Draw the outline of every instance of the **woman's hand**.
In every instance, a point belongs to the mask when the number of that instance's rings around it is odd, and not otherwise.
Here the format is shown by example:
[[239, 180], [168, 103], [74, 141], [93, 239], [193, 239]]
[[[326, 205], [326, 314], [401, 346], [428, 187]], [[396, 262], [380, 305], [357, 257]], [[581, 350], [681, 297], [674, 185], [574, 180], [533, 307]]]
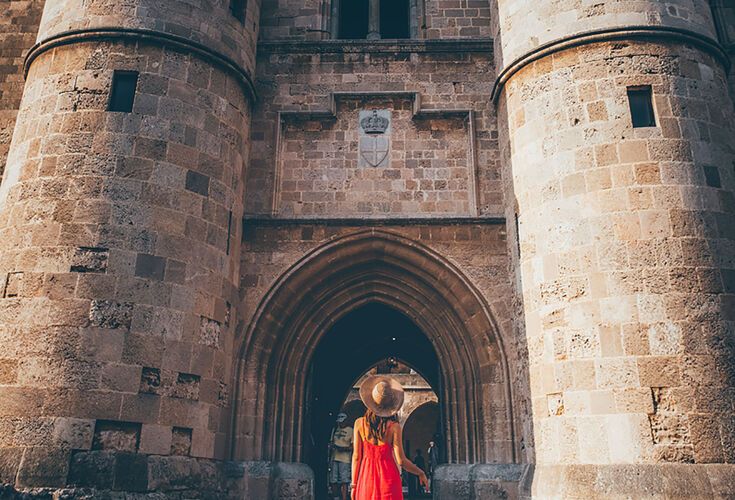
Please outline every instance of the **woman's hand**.
[[426, 491], [429, 491], [429, 483], [428, 479], [426, 475], [422, 470], [421, 472], [418, 477], [419, 477], [420, 484], [424, 487]]
[[356, 496], [355, 495], [356, 488], [350, 486], [350, 496], [351, 500], [355, 500]]

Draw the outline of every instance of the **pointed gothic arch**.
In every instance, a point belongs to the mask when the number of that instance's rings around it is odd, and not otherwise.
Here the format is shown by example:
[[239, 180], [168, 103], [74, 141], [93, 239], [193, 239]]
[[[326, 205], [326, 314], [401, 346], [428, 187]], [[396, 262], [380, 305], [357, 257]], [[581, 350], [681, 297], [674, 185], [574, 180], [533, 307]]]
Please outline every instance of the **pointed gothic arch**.
[[371, 229], [358, 232], [330, 242], [309, 253], [280, 277], [261, 302], [253, 320], [237, 341], [241, 345], [233, 423], [233, 459], [297, 462], [303, 461], [306, 390], [312, 357], [320, 339], [343, 316], [369, 303], [381, 303], [399, 311], [416, 324], [427, 337], [437, 353], [441, 378], [441, 400], [448, 461], [454, 463], [510, 463], [516, 461], [517, 450], [509, 372], [501, 338], [488, 304], [473, 285], [454, 265], [426, 246], [393, 233]]

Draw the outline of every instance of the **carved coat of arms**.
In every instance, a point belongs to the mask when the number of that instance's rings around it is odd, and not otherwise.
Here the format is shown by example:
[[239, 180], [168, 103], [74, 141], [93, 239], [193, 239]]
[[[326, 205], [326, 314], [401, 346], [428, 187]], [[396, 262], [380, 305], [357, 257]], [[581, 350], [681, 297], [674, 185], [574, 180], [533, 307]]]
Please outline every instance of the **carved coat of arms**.
[[360, 134], [359, 139], [359, 166], [367, 166], [374, 167], [385, 166], [389, 163], [390, 143], [390, 110], [373, 110], [369, 111], [361, 111], [359, 115]]

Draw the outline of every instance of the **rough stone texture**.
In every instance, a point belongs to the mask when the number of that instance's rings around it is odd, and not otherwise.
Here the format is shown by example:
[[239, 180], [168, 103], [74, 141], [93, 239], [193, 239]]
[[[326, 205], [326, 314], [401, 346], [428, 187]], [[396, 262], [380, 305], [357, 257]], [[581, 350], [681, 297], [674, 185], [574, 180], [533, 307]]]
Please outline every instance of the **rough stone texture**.
[[[503, 201], [498, 162], [496, 121], [490, 99], [492, 65], [488, 45], [466, 51], [444, 39], [441, 52], [407, 50], [399, 45], [382, 47], [378, 54], [368, 50], [344, 51], [313, 45], [284, 46], [274, 43], [261, 47], [259, 54], [258, 103], [253, 116], [252, 158], [248, 171], [248, 194], [245, 213], [298, 217], [392, 217], [450, 215], [498, 215], [503, 212]], [[393, 117], [391, 138], [390, 167], [358, 167], [358, 110], [389, 109]], [[473, 110], [471, 125], [465, 113], [411, 115], [416, 104], [423, 110]], [[322, 115], [329, 108], [331, 94], [337, 94], [335, 117]], [[401, 95], [390, 97], [382, 94], [416, 92], [420, 103]], [[342, 92], [364, 93], [358, 100], [338, 96]], [[279, 126], [277, 113], [283, 113], [283, 125]], [[321, 112], [318, 120], [308, 113]], [[469, 151], [474, 141], [476, 152]]]
[[[554, 55], [553, 62], [542, 60], [518, 72], [505, 88], [510, 140], [509, 153], [520, 218], [521, 264], [534, 405], [537, 459], [539, 463], [617, 463], [666, 460], [704, 463], [725, 461], [732, 428], [733, 381], [732, 348], [732, 293], [724, 287], [735, 252], [733, 228], [733, 161], [731, 104], [724, 89], [725, 77], [718, 63], [693, 48], [637, 43], [596, 44]], [[652, 84], [658, 127], [632, 129], [627, 108], [626, 85]], [[704, 166], [714, 166], [721, 174], [721, 187], [707, 186]], [[548, 397], [563, 394], [563, 410], [549, 411]]]
[[[735, 276], [733, 103], [727, 96], [726, 58], [733, 59], [733, 8], [728, 2], [697, 0], [584, 2], [579, 0], [410, 0], [412, 40], [332, 40], [332, 0], [250, 0], [243, 23], [229, 13], [229, 0], [64, 0], [44, 2], [0, 0], [0, 173], [8, 157], [0, 192], [0, 479], [0, 498], [311, 498], [315, 479], [303, 462], [310, 360], [329, 322], [363, 301], [382, 301], [414, 320], [435, 347], [443, 376], [440, 398], [446, 454], [455, 465], [440, 470], [435, 498], [729, 498], [735, 496], [735, 372]], [[358, 116], [377, 107], [392, 118], [388, 164], [372, 169], [359, 160]], [[632, 130], [625, 87], [652, 86], [657, 127]], [[139, 72], [133, 113], [106, 112], [114, 70]], [[513, 60], [571, 36], [581, 43], [570, 49], [549, 48], [524, 67], [508, 67]], [[42, 50], [33, 56], [23, 91], [22, 59], [38, 31]], [[613, 40], [579, 38], [587, 32], [608, 30]], [[43, 41], [61, 34], [65, 43], [52, 47]], [[725, 50], [724, 56], [711, 44], [717, 35]]]
[[[305, 254], [309, 261], [316, 250], [334, 244], [337, 256], [327, 258], [331, 271], [306, 271], [320, 273], [334, 272], [329, 279], [347, 283], [352, 280], [334, 270], [343, 263], [336, 260], [353, 261], [366, 258], [350, 247], [350, 241], [367, 241], [366, 230], [335, 223], [317, 222], [293, 224], [284, 227], [266, 222], [258, 225], [246, 223], [241, 282], [249, 285], [242, 287], [241, 312], [244, 321], [252, 322], [265, 295], [273, 295], [279, 278]], [[511, 320], [507, 314], [511, 290], [506, 273], [507, 266], [506, 245], [503, 227], [491, 224], [415, 225], [390, 225], [375, 230], [382, 239], [376, 244], [380, 254], [400, 269], [400, 249], [387, 249], [389, 238], [403, 239], [416, 247], [427, 248], [451, 260], [464, 262], [463, 270], [488, 300], [488, 307], [497, 322], [497, 332], [492, 333], [513, 343], [510, 336]], [[476, 444], [476, 453], [485, 455], [488, 460], [504, 462], [514, 455], [517, 443], [513, 442], [510, 418], [523, 420], [524, 416], [509, 413], [506, 397], [507, 384], [513, 384], [521, 395], [526, 388], [515, 372], [507, 373], [492, 354], [496, 351], [490, 347], [488, 364], [474, 381], [484, 387], [477, 411], [494, 415], [493, 423], [482, 427], [486, 442]], [[239, 453], [261, 453], [262, 446], [252, 443], [263, 438], [260, 427], [265, 418], [272, 419], [272, 415], [260, 413], [244, 420], [237, 435]], [[256, 365], [244, 364], [242, 386], [257, 385], [265, 373]], [[375, 278], [363, 275], [364, 288], [338, 294], [359, 299]], [[275, 332], [266, 326], [262, 332], [269, 337], [251, 341], [259, 346], [268, 346], [275, 341]], [[469, 304], [473, 300], [469, 291], [455, 289], [456, 297], [446, 300], [460, 300]], [[449, 426], [453, 433], [463, 434], [466, 430], [461, 418]], [[410, 261], [412, 266], [429, 272], [430, 258], [425, 256], [426, 261]], [[457, 440], [455, 454], [468, 454], [463, 441]], [[290, 298], [283, 307], [310, 307], [308, 298], [303, 304], [293, 303]], [[290, 447], [284, 446], [265, 453], [290, 453]], [[240, 405], [248, 404], [249, 392], [242, 392]], [[282, 434], [277, 438], [287, 441], [292, 438], [291, 432]], [[320, 296], [313, 284], [307, 296]], [[406, 270], [401, 279], [411, 282], [410, 270]], [[509, 362], [515, 364], [514, 353], [509, 351]], [[301, 349], [293, 348], [289, 352], [300, 354]], [[344, 250], [340, 250], [340, 241], [346, 241]], [[293, 460], [295, 455], [285, 454], [286, 459]], [[496, 342], [489, 335], [484, 342]], [[297, 267], [309, 269], [302, 261]], [[483, 351], [465, 356], [485, 355]], [[324, 266], [317, 257], [315, 266]], [[287, 412], [279, 403], [278, 412]], [[298, 285], [287, 284], [286, 288], [296, 287], [299, 291]], [[432, 315], [427, 312], [421, 315], [429, 319]], [[409, 254], [411, 249], [403, 249], [403, 254]], [[437, 309], [448, 305], [436, 304]], [[268, 324], [269, 318], [259, 320]], [[299, 310], [298, 315], [308, 314]], [[412, 291], [418, 297], [421, 292]], [[323, 277], [322, 282], [330, 283]]]
[[499, 465], [482, 464], [478, 465], [443, 465], [437, 468], [433, 476], [432, 487], [435, 498], [444, 499], [471, 500], [515, 500], [527, 497], [531, 491], [527, 488], [528, 478], [533, 476], [533, 467], [526, 464], [505, 464]]
[[[10, 174], [2, 186], [0, 225], [0, 265], [4, 284], [0, 323], [3, 351], [0, 419], [7, 423], [22, 418], [35, 428], [34, 437], [56, 454], [68, 451], [67, 435], [53, 430], [55, 416], [98, 421], [95, 441], [77, 442], [76, 449], [116, 449], [138, 452], [142, 424], [165, 426], [158, 434], [186, 428], [189, 436], [165, 452], [147, 432], [145, 447], [163, 453], [184, 453], [206, 458], [224, 458], [227, 449], [223, 438], [216, 448], [217, 435], [223, 436], [230, 418], [219, 397], [219, 388], [231, 381], [232, 326], [219, 328], [217, 342], [202, 342], [198, 334], [202, 316], [223, 325], [235, 296], [240, 233], [238, 224], [232, 227], [228, 213], [242, 214], [244, 135], [248, 132], [249, 106], [239, 81], [195, 56], [147, 44], [97, 42], [66, 45], [41, 54], [31, 66], [15, 135]], [[141, 74], [133, 114], [105, 112], [113, 69], [136, 70]], [[34, 447], [22, 427], [16, 426], [0, 436], [0, 449], [18, 444], [24, 457], [18, 484], [40, 486], [41, 476], [30, 471], [31, 460], [42, 460], [42, 449]], [[211, 180], [207, 196], [185, 190], [186, 171], [205, 172]], [[100, 430], [101, 423], [138, 428], [132, 441], [115, 432]], [[154, 370], [160, 374], [163, 391], [152, 391]]]
[[[532, 495], [544, 498], [642, 496], [720, 497], [706, 483], [681, 480], [670, 491], [652, 471], [648, 485], [643, 476], [657, 467], [598, 466], [610, 482], [603, 487], [595, 484], [596, 466], [562, 467], [557, 464], [686, 463], [730, 462], [726, 455], [732, 439], [733, 377], [733, 296], [725, 285], [734, 261], [733, 222], [733, 166], [732, 129], [733, 117], [722, 60], [705, 48], [676, 42], [671, 34], [649, 43], [625, 35], [627, 28], [637, 25], [690, 30], [710, 37], [715, 33], [705, 2], [606, 2], [584, 8], [577, 2], [498, 2], [499, 68], [544, 44], [605, 27], [617, 33], [618, 41], [593, 40], [570, 50], [549, 50], [545, 57], [505, 75], [498, 109], [506, 196], [514, 195], [517, 203], [507, 207], [510, 239], [520, 240], [511, 258], [518, 273], [516, 285], [522, 297], [530, 366], [536, 472]], [[626, 87], [651, 85], [657, 127], [632, 129]], [[705, 469], [682, 468], [683, 474], [698, 475]], [[544, 27], [529, 38], [528, 26]], [[732, 466], [720, 471], [732, 481]]]
[[247, 1], [248, 6], [244, 23], [240, 23], [230, 12], [230, 0], [199, 0], [195, 2], [179, 2], [169, 3], [156, 0], [68, 0], [48, 2], [38, 33], [39, 41], [63, 32], [113, 27], [153, 31], [184, 38], [232, 59], [249, 73], [253, 74], [254, 66], [255, 45], [258, 35], [259, 0]]
[[515, 60], [544, 45], [571, 36], [588, 32], [618, 28], [651, 27], [667, 27], [687, 30], [710, 37], [715, 37], [715, 30], [708, 0], [678, 0], [662, 2], [657, 0], [642, 0], [638, 1], [616, 0], [601, 2], [585, 2], [578, 0], [565, 0], [533, 2], [520, 0], [494, 2], [498, 9], [495, 21], [498, 25], [500, 41], [496, 53], [500, 67], [511, 64]]
[[24, 58], [27, 51], [34, 43], [45, 1], [41, 0], [1, 0], [0, 5], [0, 58], [0, 179], [2, 179], [4, 168], [23, 91], [24, 83], [22, 68]]

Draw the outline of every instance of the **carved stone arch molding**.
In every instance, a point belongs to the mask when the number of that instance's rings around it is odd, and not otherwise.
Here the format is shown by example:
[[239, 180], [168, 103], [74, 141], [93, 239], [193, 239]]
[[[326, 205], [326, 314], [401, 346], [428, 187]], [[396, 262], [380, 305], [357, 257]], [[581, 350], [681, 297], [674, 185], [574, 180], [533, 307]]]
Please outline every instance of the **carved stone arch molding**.
[[429, 248], [391, 232], [369, 229], [332, 241], [312, 251], [281, 276], [262, 300], [250, 325], [236, 341], [240, 344], [233, 423], [233, 459], [302, 462], [306, 390], [311, 359], [321, 337], [344, 315], [368, 303], [377, 302], [401, 311], [422, 330], [434, 347], [439, 360], [441, 376], [440, 401], [449, 463], [514, 463], [517, 453], [509, 369], [499, 332], [488, 305], [477, 289], [454, 265]]

